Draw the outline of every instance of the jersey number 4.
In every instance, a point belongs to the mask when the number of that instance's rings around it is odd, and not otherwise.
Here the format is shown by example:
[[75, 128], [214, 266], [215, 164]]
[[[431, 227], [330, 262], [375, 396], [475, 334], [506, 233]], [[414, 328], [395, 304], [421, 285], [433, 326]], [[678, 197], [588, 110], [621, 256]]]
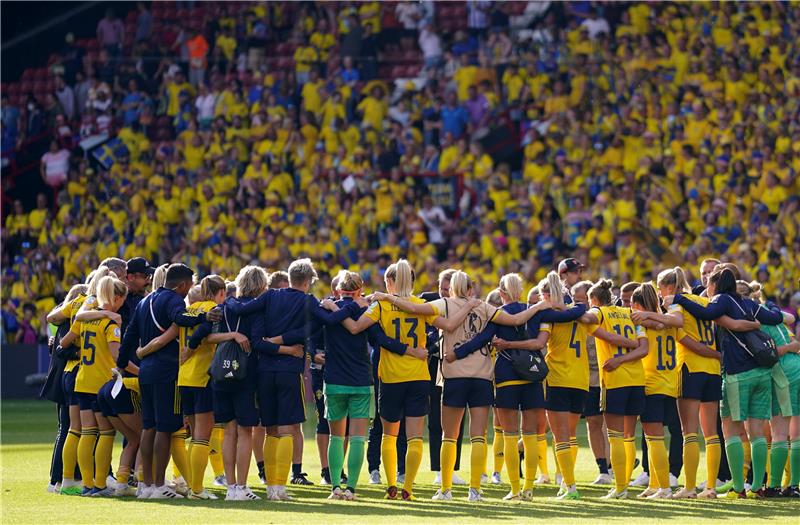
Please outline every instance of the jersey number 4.
[[96, 332], [86, 331], [84, 334], [84, 349], [91, 352], [90, 356], [84, 355], [82, 359], [82, 364], [87, 365], [91, 365], [95, 362], [95, 358], [96, 346], [90, 341], [96, 336]]
[[[403, 319], [405, 322], [409, 327], [406, 336], [413, 341], [413, 347], [419, 348], [418, 339], [416, 332], [418, 325], [418, 319], [411, 317]], [[395, 339], [402, 341], [401, 327], [402, 319], [396, 318], [392, 321], [395, 327]]]
[[580, 358], [580, 350], [581, 348], [580, 341], [576, 339], [577, 323], [573, 323], [569, 346], [576, 351], [575, 352], [576, 358]]

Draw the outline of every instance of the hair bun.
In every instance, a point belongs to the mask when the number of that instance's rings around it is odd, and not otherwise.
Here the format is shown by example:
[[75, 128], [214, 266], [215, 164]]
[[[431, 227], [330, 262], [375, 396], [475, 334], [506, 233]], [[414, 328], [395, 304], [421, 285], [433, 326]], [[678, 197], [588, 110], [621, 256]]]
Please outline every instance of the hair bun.
[[613, 282], [611, 280], [607, 279], [602, 279], [598, 282], [598, 286], [601, 288], [611, 290], [613, 286]]

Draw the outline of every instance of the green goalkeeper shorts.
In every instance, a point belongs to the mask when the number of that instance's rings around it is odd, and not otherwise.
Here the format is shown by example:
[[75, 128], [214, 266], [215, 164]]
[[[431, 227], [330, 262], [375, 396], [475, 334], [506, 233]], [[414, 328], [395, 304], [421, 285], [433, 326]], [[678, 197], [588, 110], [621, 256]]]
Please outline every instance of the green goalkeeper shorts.
[[771, 419], [772, 407], [772, 381], [770, 370], [765, 368], [756, 368], [742, 373], [730, 375], [723, 374], [722, 393], [722, 398], [720, 406], [720, 413], [722, 417], [729, 417], [735, 421], [744, 421], [751, 418], [766, 420]]
[[361, 386], [357, 387], [341, 385], [325, 384], [324, 390], [325, 398], [325, 416], [328, 421], [338, 421], [348, 417], [369, 419], [372, 415], [373, 404], [372, 399], [372, 387], [368, 386]]

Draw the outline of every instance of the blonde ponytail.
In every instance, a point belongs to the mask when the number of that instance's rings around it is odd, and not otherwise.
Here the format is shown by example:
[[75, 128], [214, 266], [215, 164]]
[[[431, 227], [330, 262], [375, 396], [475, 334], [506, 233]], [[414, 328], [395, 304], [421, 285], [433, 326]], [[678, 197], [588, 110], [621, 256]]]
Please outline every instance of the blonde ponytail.
[[401, 297], [407, 297], [411, 295], [413, 291], [414, 277], [414, 272], [407, 260], [401, 259], [388, 267], [385, 274], [385, 280], [390, 280], [394, 282], [395, 294]]
[[113, 274], [113, 273], [109, 268], [105, 266], [101, 266], [94, 271], [90, 281], [88, 283], [87, 296], [98, 296], [98, 287], [99, 283], [103, 278]]
[[684, 273], [681, 267], [677, 266], [671, 269], [664, 270], [658, 274], [656, 283], [659, 287], [666, 286], [674, 286], [674, 294], [683, 293], [689, 293], [691, 290], [688, 284]]
[[200, 283], [200, 294], [203, 301], [212, 301], [220, 291], [226, 290], [226, 283], [220, 276], [212, 274], [203, 278]]
[[128, 290], [126, 284], [121, 281], [114, 276], [109, 275], [101, 278], [96, 287], [96, 294], [98, 299], [98, 303], [104, 307], [107, 307], [113, 304], [115, 298], [120, 297], [126, 297]]
[[473, 287], [472, 281], [468, 274], [459, 270], [452, 275], [450, 282], [450, 296], [453, 297], [468, 298]]
[[523, 290], [522, 278], [516, 273], [505, 274], [500, 280], [499, 288], [503, 293], [507, 295], [512, 302], [517, 302], [520, 300]]

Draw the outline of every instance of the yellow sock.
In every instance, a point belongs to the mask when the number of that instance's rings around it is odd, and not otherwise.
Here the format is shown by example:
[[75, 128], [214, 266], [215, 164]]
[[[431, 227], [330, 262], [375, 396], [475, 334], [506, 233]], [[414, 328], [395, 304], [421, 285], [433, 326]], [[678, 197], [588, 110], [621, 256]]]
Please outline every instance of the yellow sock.
[[186, 430], [182, 429], [175, 432], [171, 435], [170, 450], [173, 463], [173, 470], [175, 475], [175, 469], [177, 469], [177, 473], [175, 477], [182, 477], [189, 485], [191, 481], [191, 470], [189, 457], [191, 452], [191, 442], [188, 453], [186, 447], [186, 439], [187, 435]]
[[577, 457], [579, 449], [577, 438], [576, 436], [571, 436], [569, 440], [570, 448], [571, 451], [573, 455], [573, 461], [576, 465], [577, 463]]
[[549, 469], [547, 455], [548, 449], [547, 438], [547, 434], [537, 434], [538, 466], [538, 470], [545, 476], [549, 478]]
[[552, 449], [554, 456], [556, 460], [556, 470], [555, 475], [557, 476], [562, 473], [560, 465], [557, 459], [557, 450], [555, 436], [552, 441]]
[[276, 485], [282, 486], [286, 485], [292, 462], [293, 448], [293, 436], [291, 434], [279, 436], [276, 451]]
[[457, 449], [456, 439], [443, 438], [440, 449], [441, 479], [442, 492], [452, 489], [452, 480], [456, 461]]
[[610, 445], [611, 462], [614, 473], [616, 489], [621, 492], [626, 489], [630, 480], [628, 476], [626, 480], [626, 454], [623, 433], [619, 431], [613, 431], [609, 429], [608, 434]]
[[504, 457], [505, 444], [504, 441], [504, 433], [502, 429], [498, 428], [494, 428], [493, 453], [493, 473], [500, 473], [502, 470], [505, 462]]
[[190, 456], [191, 472], [191, 479], [187, 480], [193, 493], [199, 493], [203, 491], [204, 478], [206, 467], [208, 463], [210, 448], [209, 442], [206, 440], [192, 439], [192, 448]]
[[115, 430], [100, 431], [95, 451], [94, 471], [95, 483], [95, 487], [99, 489], [104, 489], [107, 485], [106, 481], [112, 460], [113, 446], [116, 433]]
[[471, 464], [470, 479], [470, 488], [479, 490], [482, 476], [487, 457], [487, 448], [485, 436], [476, 436], [470, 438], [471, 445], [470, 466]]
[[742, 439], [742, 443], [744, 450], [744, 468], [743, 477], [746, 479], [751, 466], [752, 455], [751, 454], [751, 445], [748, 439]]
[[696, 488], [696, 479], [699, 462], [699, 447], [698, 436], [695, 432], [688, 434], [684, 434], [683, 459], [684, 463], [685, 487], [688, 491]]
[[62, 462], [63, 464], [62, 479], [74, 479], [77, 462], [77, 451], [82, 431], [70, 429], [66, 438], [62, 451]]
[[533, 489], [539, 461], [538, 454], [538, 447], [537, 436], [534, 434], [523, 433], [522, 437], [524, 449], [525, 465], [525, 473], [524, 490]]
[[99, 432], [98, 427], [83, 427], [77, 449], [77, 460], [81, 471], [84, 488], [95, 488], [93, 477], [94, 469], [94, 451]]
[[623, 442], [625, 451], [626, 460], [625, 467], [625, 472], [629, 482], [634, 468], [636, 456], [636, 448], [635, 444], [634, 437], [627, 437], [623, 438]]
[[421, 437], [416, 437], [407, 439], [406, 467], [405, 472], [404, 490], [410, 494], [413, 492], [413, 484], [421, 464], [423, 453], [423, 441]]
[[556, 459], [563, 477], [564, 483], [569, 487], [575, 483], [574, 474], [574, 460], [569, 442], [560, 442], [556, 444]]
[[278, 438], [276, 436], [266, 435], [263, 449], [264, 453], [265, 473], [268, 487], [276, 485], [277, 451]]
[[214, 474], [214, 478], [224, 474], [224, 465], [222, 453], [222, 444], [224, 437], [224, 426], [219, 426], [215, 425], [213, 429], [209, 442], [211, 448], [211, 452], [209, 458], [209, 463], [211, 464]]
[[707, 474], [707, 484], [708, 488], [715, 488], [718, 476], [721, 459], [721, 445], [719, 435], [714, 435], [705, 437], [705, 447]]
[[385, 434], [383, 434], [381, 444], [381, 459], [387, 479], [387, 487], [396, 487], [397, 465], [398, 460], [397, 451], [397, 437]]
[[116, 476], [116, 480], [118, 484], [127, 484], [129, 480], [130, 476], [131, 470], [130, 466], [124, 465], [120, 465], [117, 471]]
[[[504, 433], [503, 442], [504, 440], [504, 453], [505, 461], [509, 482], [511, 486], [511, 492], [515, 494], [520, 491], [520, 483], [519, 468], [520, 466], [518, 450], [518, 441], [519, 437], [508, 433]], [[526, 446], [525, 455], [527, 464], [528, 451]], [[527, 485], [527, 477], [526, 479], [526, 487]]]
[[[769, 480], [771, 475], [771, 466], [770, 461], [771, 447], [771, 442], [767, 441], [767, 448], [766, 465], [765, 467], [766, 479]], [[709, 478], [710, 480], [710, 475]]]
[[650, 461], [650, 487], [663, 489], [670, 488], [669, 479], [669, 463], [664, 438], [664, 436], [649, 436], [645, 436], [648, 447], [648, 453]]

